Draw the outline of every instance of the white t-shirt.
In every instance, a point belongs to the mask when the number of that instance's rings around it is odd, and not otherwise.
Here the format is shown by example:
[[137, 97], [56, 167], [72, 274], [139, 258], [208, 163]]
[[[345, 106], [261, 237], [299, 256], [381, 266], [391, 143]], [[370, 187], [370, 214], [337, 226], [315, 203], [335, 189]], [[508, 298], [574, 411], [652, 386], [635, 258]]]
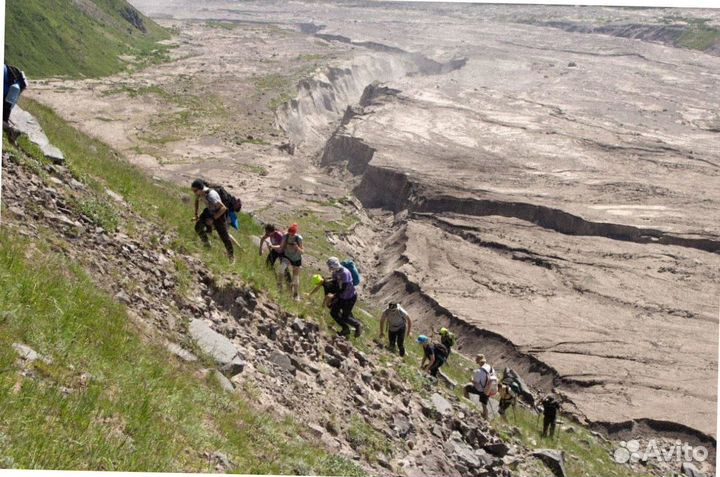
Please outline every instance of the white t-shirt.
[[203, 196], [203, 200], [210, 212], [216, 213], [222, 204], [222, 202], [218, 192], [213, 189], [209, 189], [208, 193]]
[[389, 330], [394, 332], [399, 330], [406, 325], [406, 320], [409, 314], [399, 305], [394, 309], [386, 309], [383, 314], [388, 322]]

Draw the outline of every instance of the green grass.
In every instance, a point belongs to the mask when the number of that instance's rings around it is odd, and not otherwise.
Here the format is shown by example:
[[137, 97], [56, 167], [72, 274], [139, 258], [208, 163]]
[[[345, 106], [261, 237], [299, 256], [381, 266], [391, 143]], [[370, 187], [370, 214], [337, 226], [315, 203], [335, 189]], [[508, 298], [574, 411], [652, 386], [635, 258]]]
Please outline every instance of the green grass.
[[719, 29], [703, 25], [692, 26], [682, 34], [678, 42], [680, 46], [687, 48], [703, 51], [711, 47], [720, 41], [720, 31]]
[[122, 16], [122, 12], [131, 7], [125, 0], [88, 0], [82, 3], [71, 0], [13, 0], [6, 3], [6, 20], [5, 57], [7, 62], [25, 70], [30, 77], [67, 76], [71, 77], [108, 75], [122, 70], [128, 65], [117, 57], [126, 54], [133, 55], [143, 66], [165, 60], [167, 47], [158, 45], [157, 41], [169, 38], [169, 34], [151, 20], [141, 15], [146, 32], [141, 31]]
[[[130, 323], [124, 309], [96, 287], [83, 271], [42, 245], [20, 242], [6, 231], [0, 231], [0, 374], [0, 441], [0, 461], [13, 468], [148, 471], [209, 471], [214, 467], [202, 456], [203, 452], [223, 452], [244, 473], [360, 474], [360, 469], [349, 462], [329, 454], [303, 437], [301, 425], [289, 419], [281, 420], [252, 408], [243, 398], [222, 392], [212, 378], [198, 379], [192, 366], [178, 362], [164, 350], [140, 339]], [[17, 357], [11, 345], [18, 341], [53, 359], [51, 364], [37, 362], [30, 367], [34, 378], [20, 377], [14, 364]], [[93, 376], [86, 384], [81, 377], [85, 372]], [[39, 254], [44, 260], [33, 260]]]

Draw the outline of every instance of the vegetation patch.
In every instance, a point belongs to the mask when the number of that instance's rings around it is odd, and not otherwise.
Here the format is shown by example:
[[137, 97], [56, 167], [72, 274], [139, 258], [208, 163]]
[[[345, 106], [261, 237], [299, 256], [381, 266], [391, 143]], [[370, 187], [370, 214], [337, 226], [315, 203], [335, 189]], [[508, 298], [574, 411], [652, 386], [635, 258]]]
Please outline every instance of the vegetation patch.
[[140, 13], [124, 0], [100, 0], [81, 2], [70, 0], [24, 0], [8, 2], [6, 8], [6, 61], [23, 69], [31, 77], [65, 76], [72, 77], [85, 77], [103, 76], [115, 73], [129, 67], [119, 56], [132, 55], [137, 59], [136, 66], [165, 60], [169, 47], [156, 43], [170, 37], [168, 32]]

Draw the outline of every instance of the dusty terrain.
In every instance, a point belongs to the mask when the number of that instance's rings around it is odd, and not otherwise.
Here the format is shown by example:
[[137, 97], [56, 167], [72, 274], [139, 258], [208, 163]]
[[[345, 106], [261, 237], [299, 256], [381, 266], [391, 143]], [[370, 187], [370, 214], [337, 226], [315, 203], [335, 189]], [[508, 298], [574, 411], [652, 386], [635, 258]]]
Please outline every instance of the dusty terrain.
[[[365, 4], [137, 1], [136, 7], [178, 29], [173, 61], [135, 75], [75, 82], [56, 80], [36, 85], [32, 95], [157, 175], [184, 182], [201, 173], [235, 186], [251, 209], [265, 218], [283, 218], [308, 210], [332, 221], [351, 211], [358, 222], [352, 244], [372, 284], [365, 290], [379, 299], [401, 296], [426, 331], [448, 322], [462, 331], [461, 351], [488, 353], [498, 367], [509, 363], [523, 370], [531, 383], [546, 390], [553, 386], [572, 402], [578, 415], [618, 432], [638, 428], [715, 435], [718, 327], [720, 160], [718, 149], [720, 57], [658, 43], [535, 25], [527, 19], [601, 20], [605, 16], [645, 24], [668, 15], [668, 11], [531, 7]], [[334, 202], [352, 192], [365, 208], [361, 210]], [[718, 20], [715, 12], [683, 11], [684, 15]]]

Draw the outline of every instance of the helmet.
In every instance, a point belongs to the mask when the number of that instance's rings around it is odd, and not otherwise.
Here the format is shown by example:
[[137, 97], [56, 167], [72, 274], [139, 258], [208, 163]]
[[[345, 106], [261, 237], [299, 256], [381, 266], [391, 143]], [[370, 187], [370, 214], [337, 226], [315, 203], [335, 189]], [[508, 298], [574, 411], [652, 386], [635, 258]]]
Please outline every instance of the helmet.
[[292, 223], [288, 228], [288, 233], [293, 235], [298, 233], [299, 227], [297, 223]]
[[449, 331], [447, 328], [443, 327], [441, 329], [440, 327], [439, 334], [442, 336], [446, 335]]
[[429, 338], [428, 337], [424, 335], [420, 335], [417, 339], [417, 343], [421, 344], [425, 344], [429, 342]]
[[316, 286], [321, 284], [324, 282], [324, 278], [320, 275], [318, 274], [314, 274], [311, 279], [312, 284]]

